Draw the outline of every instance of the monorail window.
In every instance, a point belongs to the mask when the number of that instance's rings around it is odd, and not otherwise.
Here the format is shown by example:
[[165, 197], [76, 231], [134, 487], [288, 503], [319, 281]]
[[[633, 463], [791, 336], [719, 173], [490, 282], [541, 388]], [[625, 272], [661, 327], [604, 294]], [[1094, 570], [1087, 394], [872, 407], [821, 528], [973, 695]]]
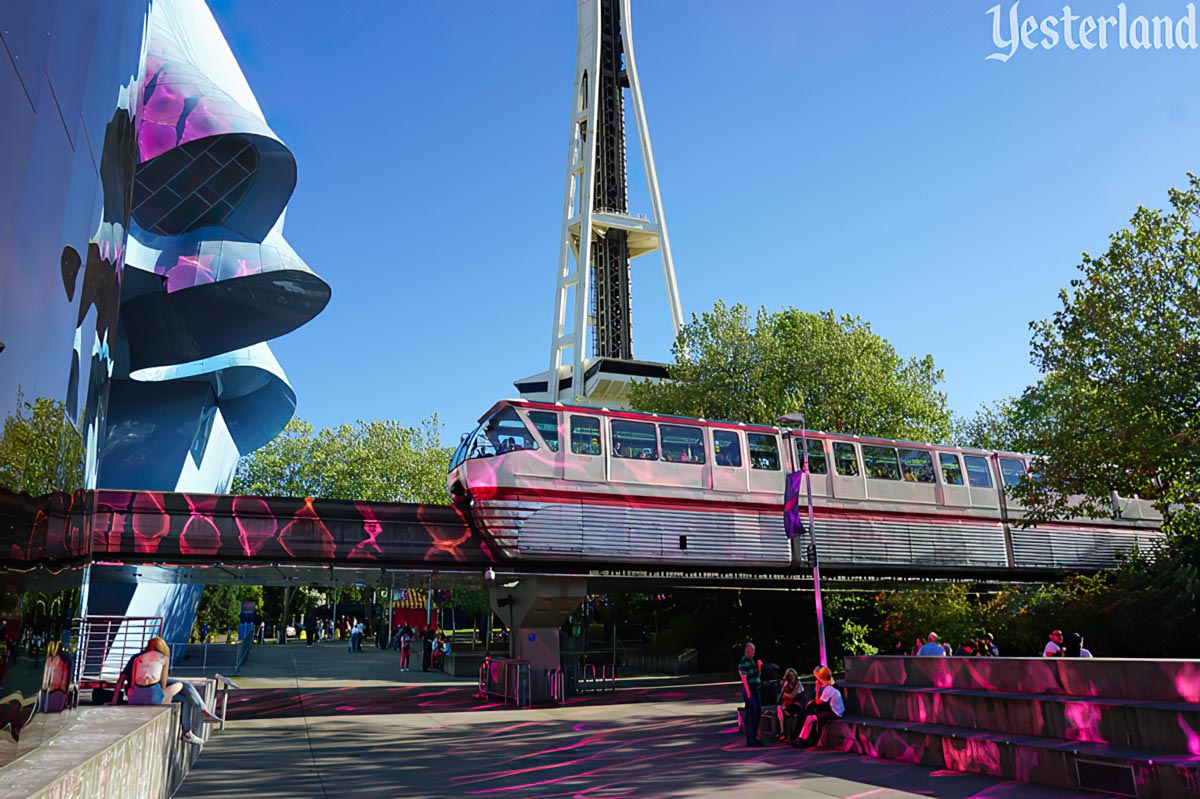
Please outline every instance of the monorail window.
[[706, 462], [702, 429], [696, 427], [661, 424], [658, 429], [661, 438], [662, 460], [671, 462], [701, 464]]
[[748, 446], [751, 468], [761, 470], [779, 471], [780, 467], [779, 449], [776, 437], [771, 435], [747, 433]]
[[968, 478], [969, 486], [976, 488], [992, 488], [991, 474], [985, 457], [980, 456], [964, 455], [964, 460]]
[[863, 445], [862, 449], [865, 472], [867, 476], [874, 479], [891, 480], [899, 480], [900, 476], [896, 450], [890, 447]]
[[941, 468], [943, 480], [946, 485], [961, 486], [964, 484], [962, 469], [957, 455], [949, 453], [939, 453], [939, 460]]
[[1025, 474], [1024, 466], [1020, 460], [1009, 458], [999, 458], [1000, 469], [1002, 478], [1005, 485], [1011, 487], [1018, 485]]
[[658, 443], [654, 424], [619, 420], [613, 420], [611, 424], [613, 444], [612, 453], [614, 457], [627, 459], [658, 460]]
[[[827, 474], [827, 461], [823, 441], [809, 438], [807, 442], [809, 467], [810, 473], [820, 475]], [[802, 468], [804, 459], [802, 444], [803, 438], [798, 438], [794, 440], [798, 468]]]
[[713, 439], [716, 465], [730, 467], [742, 467], [742, 458], [738, 434], [733, 431], [713, 430]]
[[833, 443], [833, 451], [836, 473], [841, 476], [856, 477], [859, 475], [859, 469], [857, 457], [854, 446], [848, 443]]
[[512, 407], [503, 407], [480, 425], [474, 434], [468, 447], [468, 458], [490, 457], [495, 455], [524, 450], [536, 450], [538, 446], [532, 434]]
[[575, 454], [598, 456], [602, 454], [600, 427], [599, 419], [595, 417], [570, 415], [570, 430], [571, 452]]
[[557, 452], [559, 448], [558, 423], [558, 413], [546, 411], [530, 411], [529, 416], [535, 427], [551, 451]]
[[925, 450], [909, 449], [899, 449], [899, 457], [903, 479], [908, 482], [929, 483], [935, 483], [936, 480], [931, 453]]

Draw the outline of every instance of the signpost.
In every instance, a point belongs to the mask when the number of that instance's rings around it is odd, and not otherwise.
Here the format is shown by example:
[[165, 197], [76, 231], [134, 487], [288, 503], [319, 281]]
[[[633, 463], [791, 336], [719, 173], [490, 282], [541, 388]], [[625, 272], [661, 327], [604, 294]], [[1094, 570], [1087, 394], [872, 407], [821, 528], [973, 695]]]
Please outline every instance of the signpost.
[[[806, 485], [808, 529], [809, 541], [807, 549], [807, 559], [813, 573], [814, 592], [820, 659], [821, 665], [828, 665], [823, 616], [823, 606], [820, 582], [819, 560], [815, 535], [813, 502], [812, 495], [812, 479], [810, 469], [806, 426], [803, 414], [788, 414], [777, 419], [782, 423], [800, 422], [801, 432], [802, 468], [800, 475]], [[803, 528], [799, 521], [799, 487], [798, 482], [793, 486], [794, 475], [789, 475], [785, 505], [785, 529], [790, 540], [800, 534], [796, 527]]]

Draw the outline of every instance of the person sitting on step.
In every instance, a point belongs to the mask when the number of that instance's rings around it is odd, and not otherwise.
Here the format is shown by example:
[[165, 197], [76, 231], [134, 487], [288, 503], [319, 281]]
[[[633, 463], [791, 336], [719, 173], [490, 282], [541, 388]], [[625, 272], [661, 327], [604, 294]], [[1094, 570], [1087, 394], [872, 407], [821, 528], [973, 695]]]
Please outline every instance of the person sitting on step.
[[819, 741], [825, 721], [841, 718], [845, 712], [844, 702], [840, 692], [834, 687], [835, 681], [829, 668], [823, 665], [814, 669], [813, 675], [816, 679], [815, 698], [805, 706], [801, 731], [798, 738], [792, 742], [794, 746], [805, 747], [813, 746]]

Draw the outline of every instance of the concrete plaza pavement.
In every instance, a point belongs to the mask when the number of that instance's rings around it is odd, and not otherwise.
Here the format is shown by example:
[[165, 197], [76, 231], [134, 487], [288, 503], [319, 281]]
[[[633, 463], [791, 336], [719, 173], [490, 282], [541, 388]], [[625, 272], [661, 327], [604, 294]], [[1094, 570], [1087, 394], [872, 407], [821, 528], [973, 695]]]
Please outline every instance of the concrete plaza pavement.
[[215, 733], [175, 798], [250, 797], [257, 799], [349, 799], [361, 797], [463, 797], [612, 799], [618, 797], [660, 797], [682, 799], [729, 796], [795, 799], [937, 797], [941, 799], [1057, 799], [1074, 793], [821, 750], [798, 751], [772, 742], [759, 749], [747, 748], [734, 723], [737, 686], [703, 679], [653, 678], [618, 681], [618, 691], [557, 707], [519, 710], [472, 698], [474, 682], [421, 671], [398, 672], [398, 654], [371, 649], [351, 655], [342, 643], [330, 642], [311, 647], [267, 645], [254, 648], [237, 681], [243, 687], [231, 697], [227, 729]]

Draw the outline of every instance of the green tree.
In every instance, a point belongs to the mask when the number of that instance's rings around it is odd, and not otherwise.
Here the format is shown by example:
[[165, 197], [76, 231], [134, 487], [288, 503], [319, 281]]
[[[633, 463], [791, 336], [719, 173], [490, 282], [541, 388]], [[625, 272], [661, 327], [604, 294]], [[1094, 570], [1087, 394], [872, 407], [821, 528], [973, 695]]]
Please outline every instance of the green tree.
[[[1111, 235], [1108, 250], [1095, 258], [1084, 252], [1079, 277], [1059, 294], [1062, 307], [1050, 319], [1032, 324], [1032, 360], [1044, 377], [1026, 392], [1022, 402], [1030, 409], [1033, 436], [1039, 452], [1036, 481], [1025, 481], [1016, 491], [1035, 521], [1081, 513], [1098, 517], [1111, 514], [1111, 492], [1148, 499], [1163, 513], [1166, 532], [1195, 534], [1196, 508], [1200, 506], [1200, 230], [1196, 229], [1200, 205], [1200, 179], [1190, 174], [1187, 189], [1169, 191], [1170, 210], [1136, 209], [1129, 226]], [[1082, 505], [1067, 505], [1071, 496], [1083, 496]]]
[[23, 491], [36, 496], [56, 491], [73, 491], [83, 484], [84, 441], [69, 420], [62, 401], [40, 396], [32, 402], [26, 402], [18, 390], [15, 408], [4, 421], [0, 436], [0, 486], [15, 491]]
[[208, 624], [211, 633], [228, 631], [236, 629], [240, 619], [241, 603], [244, 600], [257, 602], [260, 609], [263, 605], [263, 587], [256, 585], [242, 585], [238, 586], [220, 585], [207, 585], [203, 588], [195, 619], [195, 627], [198, 631], [201, 624]]
[[897, 638], [905, 649], [912, 648], [917, 638], [924, 642], [930, 632], [936, 632], [941, 639], [954, 645], [978, 635], [980, 623], [974, 608], [968, 587], [960, 582], [882, 593], [877, 598], [878, 607], [884, 616], [880, 649], [888, 653]]
[[232, 487], [233, 493], [246, 494], [397, 502], [444, 503], [447, 499], [444, 473], [453, 450], [441, 446], [440, 424], [436, 415], [412, 428], [395, 421], [363, 421], [317, 430], [309, 422], [294, 418], [276, 439], [241, 460]]
[[988, 405], [983, 403], [971, 418], [956, 417], [954, 421], [953, 442], [959, 446], [1032, 454], [1036, 451], [1037, 444], [1030, 435], [1029, 409], [1023, 398], [1009, 397]]
[[788, 308], [772, 313], [762, 308], [753, 317], [745, 306], [717, 303], [711, 311], [694, 317], [681, 331], [674, 347], [676, 361], [670, 368], [670, 382], [634, 382], [630, 400], [636, 410], [773, 425], [781, 414], [803, 411], [810, 428], [873, 436], [939, 442], [949, 439], [951, 417], [944, 394], [936, 389], [944, 377], [930, 356], [904, 359], [860, 317], [836, 316], [832, 310], [814, 314]]

